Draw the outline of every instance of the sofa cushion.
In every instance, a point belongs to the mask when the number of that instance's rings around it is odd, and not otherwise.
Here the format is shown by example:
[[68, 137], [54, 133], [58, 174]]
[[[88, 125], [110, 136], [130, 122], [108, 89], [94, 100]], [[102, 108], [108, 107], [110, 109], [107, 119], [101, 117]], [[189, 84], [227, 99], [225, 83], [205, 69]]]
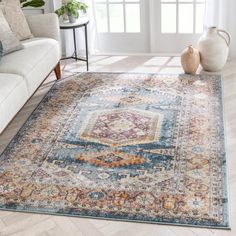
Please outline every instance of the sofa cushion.
[[6, 100], [6, 99], [15, 89], [18, 86], [22, 83], [26, 84], [22, 76], [17, 75], [13, 74], [10, 74], [0, 73], [0, 85], [1, 83], [0, 90], [0, 104]]
[[1, 83], [0, 90], [0, 112], [1, 116], [0, 121], [0, 133], [6, 126], [12, 118], [16, 113], [16, 112], [20, 110], [23, 105], [24, 105], [28, 98], [28, 92], [25, 80], [21, 76], [12, 74], [8, 74], [0, 73], [0, 85]]
[[10, 1], [9, 0], [5, 2], [0, 4], [0, 8], [1, 8], [4, 15], [12, 31], [19, 40], [23, 40], [28, 39], [32, 37], [32, 33], [31, 32], [25, 16], [20, 6], [20, 0]]
[[22, 49], [22, 46], [20, 42], [15, 36], [11, 30], [9, 25], [5, 18], [1, 9], [0, 10], [0, 40], [2, 41], [4, 53], [5, 54], [12, 52], [16, 50]]
[[3, 3], [11, 5], [15, 5], [20, 7], [21, 6], [21, 2], [18, 0], [0, 0], [1, 3]]
[[23, 50], [17, 51], [11, 54], [4, 56], [0, 65], [0, 73], [8, 73], [21, 75], [26, 81], [27, 87], [30, 95], [32, 95], [37, 88], [39, 87], [43, 80], [47, 77], [49, 73], [56, 65], [60, 59], [60, 46], [58, 42], [54, 39], [42, 38], [33, 38], [28, 40], [22, 41], [24, 48]]

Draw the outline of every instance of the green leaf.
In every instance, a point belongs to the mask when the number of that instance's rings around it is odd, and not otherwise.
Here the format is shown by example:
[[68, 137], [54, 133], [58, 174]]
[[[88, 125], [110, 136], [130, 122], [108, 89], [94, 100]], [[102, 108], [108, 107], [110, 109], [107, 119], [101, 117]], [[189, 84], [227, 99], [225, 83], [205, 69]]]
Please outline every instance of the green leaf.
[[23, 9], [25, 7], [33, 7], [35, 8], [44, 6], [45, 4], [44, 0], [21, 0], [22, 5]]
[[[55, 11], [55, 13], [59, 16], [63, 15], [64, 14], [68, 14], [66, 15], [72, 16], [76, 18], [80, 17], [79, 16], [79, 10], [83, 11], [85, 13], [87, 12], [88, 6], [86, 4], [79, 2], [76, 0], [69, 0], [65, 5]], [[63, 11], [63, 14], [62, 13]]]

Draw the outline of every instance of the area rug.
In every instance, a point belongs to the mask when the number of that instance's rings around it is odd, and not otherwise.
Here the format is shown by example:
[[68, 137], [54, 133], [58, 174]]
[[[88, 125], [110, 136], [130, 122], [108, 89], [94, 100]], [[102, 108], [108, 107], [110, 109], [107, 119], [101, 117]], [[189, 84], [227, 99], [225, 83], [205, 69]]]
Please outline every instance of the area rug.
[[202, 75], [198, 76], [141, 74], [97, 73], [86, 73], [56, 83], [27, 121], [0, 157], [0, 209], [9, 210], [95, 218], [140, 222], [220, 228], [228, 228], [228, 206], [226, 180], [226, 165], [222, 108], [221, 78], [217, 76]]

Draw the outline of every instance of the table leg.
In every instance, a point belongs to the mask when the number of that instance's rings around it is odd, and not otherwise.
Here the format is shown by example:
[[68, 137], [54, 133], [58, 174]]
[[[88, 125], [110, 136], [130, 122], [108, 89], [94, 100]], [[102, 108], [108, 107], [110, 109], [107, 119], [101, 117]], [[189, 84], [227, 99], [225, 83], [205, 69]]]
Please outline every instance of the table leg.
[[87, 29], [87, 25], [85, 25], [85, 39], [86, 53], [86, 59], [87, 71], [89, 71], [89, 67], [88, 54], [88, 40]]
[[74, 50], [76, 62], [78, 59], [77, 54], [77, 50], [76, 37], [76, 33], [75, 28], [73, 28], [73, 32], [74, 46]]

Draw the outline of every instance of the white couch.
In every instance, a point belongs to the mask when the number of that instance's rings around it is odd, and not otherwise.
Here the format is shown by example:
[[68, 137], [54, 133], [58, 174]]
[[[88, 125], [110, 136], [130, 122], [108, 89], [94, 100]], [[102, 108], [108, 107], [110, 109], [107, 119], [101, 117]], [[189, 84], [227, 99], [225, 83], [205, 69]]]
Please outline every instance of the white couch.
[[53, 13], [51, 14], [29, 16], [27, 20], [34, 38], [23, 41], [24, 49], [14, 52], [3, 57], [0, 63], [0, 133], [4, 130], [9, 123], [28, 100], [35, 92], [50, 73], [50, 72], [54, 70], [58, 80], [60, 77], [60, 64], [61, 54], [60, 37], [58, 17]]

